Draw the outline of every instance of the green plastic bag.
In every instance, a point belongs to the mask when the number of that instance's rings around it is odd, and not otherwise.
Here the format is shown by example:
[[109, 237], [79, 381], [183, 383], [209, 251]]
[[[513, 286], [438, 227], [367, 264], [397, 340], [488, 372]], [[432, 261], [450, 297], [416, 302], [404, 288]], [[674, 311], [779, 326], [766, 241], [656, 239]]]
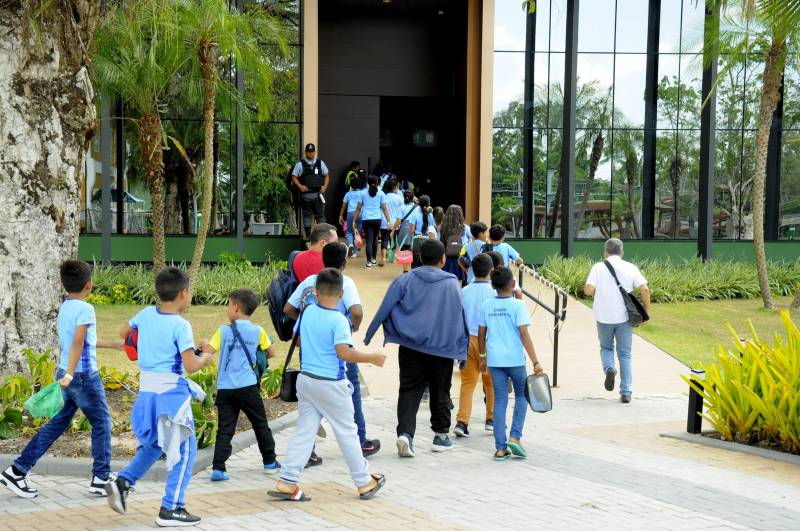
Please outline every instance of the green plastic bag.
[[24, 408], [35, 418], [42, 418], [44, 417], [51, 418], [60, 412], [64, 405], [62, 390], [60, 384], [56, 381], [41, 390], [29, 398], [24, 404]]
[[388, 262], [393, 263], [395, 259], [395, 255], [393, 247], [389, 247], [387, 251], [387, 260]]

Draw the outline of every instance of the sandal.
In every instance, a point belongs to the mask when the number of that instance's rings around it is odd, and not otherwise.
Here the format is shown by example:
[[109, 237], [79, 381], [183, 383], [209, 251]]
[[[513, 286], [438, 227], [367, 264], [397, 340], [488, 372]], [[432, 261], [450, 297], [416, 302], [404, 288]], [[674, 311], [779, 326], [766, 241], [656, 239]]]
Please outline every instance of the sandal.
[[386, 480], [384, 475], [380, 474], [372, 474], [371, 477], [376, 481], [376, 485], [371, 489], [363, 493], [359, 493], [359, 498], [363, 500], [368, 500], [372, 498], [385, 484]]
[[518, 457], [523, 459], [527, 458], [527, 454], [520, 442], [508, 441], [508, 448], [513, 456]]
[[300, 502], [310, 501], [311, 497], [306, 495], [298, 486], [292, 493], [288, 493], [279, 491], [267, 491], [268, 496], [280, 499], [285, 501]]
[[494, 460], [498, 462], [508, 461], [510, 459], [511, 453], [508, 449], [504, 449], [502, 454], [498, 455], [498, 452], [495, 452], [494, 456]]

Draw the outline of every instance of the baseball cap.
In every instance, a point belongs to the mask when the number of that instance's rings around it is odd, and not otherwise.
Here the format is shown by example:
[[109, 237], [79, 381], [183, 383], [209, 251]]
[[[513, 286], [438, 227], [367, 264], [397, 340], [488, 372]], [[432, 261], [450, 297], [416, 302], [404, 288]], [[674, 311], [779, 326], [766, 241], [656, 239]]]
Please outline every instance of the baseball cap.
[[312, 143], [308, 143], [307, 145], [306, 143], [305, 150], [307, 152], [315, 152], [316, 150], [316, 148], [314, 144]]

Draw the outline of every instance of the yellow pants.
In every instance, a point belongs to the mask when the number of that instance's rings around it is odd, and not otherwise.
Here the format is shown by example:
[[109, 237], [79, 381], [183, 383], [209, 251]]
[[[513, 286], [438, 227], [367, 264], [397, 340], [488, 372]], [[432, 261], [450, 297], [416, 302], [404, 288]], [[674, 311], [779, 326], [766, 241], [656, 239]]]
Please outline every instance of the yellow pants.
[[456, 420], [468, 425], [472, 412], [472, 400], [474, 391], [479, 379], [482, 379], [483, 386], [486, 397], [486, 421], [493, 421], [494, 393], [493, 386], [491, 377], [489, 373], [481, 373], [479, 369], [480, 356], [479, 358], [478, 338], [474, 336], [470, 336], [467, 358], [465, 367], [461, 371], [461, 384], [459, 405], [459, 409]]

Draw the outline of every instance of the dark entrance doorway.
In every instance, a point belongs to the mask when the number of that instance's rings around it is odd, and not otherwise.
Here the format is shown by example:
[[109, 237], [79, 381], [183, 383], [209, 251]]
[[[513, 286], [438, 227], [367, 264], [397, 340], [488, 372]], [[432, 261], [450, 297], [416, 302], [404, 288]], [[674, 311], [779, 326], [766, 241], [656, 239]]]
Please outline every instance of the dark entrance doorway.
[[409, 177], [422, 192], [431, 195], [434, 205], [464, 204], [465, 145], [467, 9], [463, 2], [455, 0], [393, 0], [387, 3], [376, 0], [326, 0], [320, 3], [319, 20], [319, 144], [320, 154], [330, 168], [335, 198], [328, 201], [327, 219], [336, 219], [345, 190], [342, 179], [349, 161], [357, 160], [371, 171], [380, 159], [391, 167], [396, 175]]

